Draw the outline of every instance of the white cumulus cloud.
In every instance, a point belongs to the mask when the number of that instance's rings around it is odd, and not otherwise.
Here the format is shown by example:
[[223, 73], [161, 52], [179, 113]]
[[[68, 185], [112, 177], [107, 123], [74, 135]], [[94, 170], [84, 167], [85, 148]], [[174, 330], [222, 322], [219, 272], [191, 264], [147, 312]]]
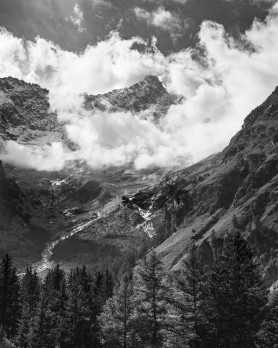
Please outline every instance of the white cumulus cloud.
[[[0, 77], [11, 76], [46, 87], [50, 90], [50, 100], [51, 108], [57, 111], [59, 119], [67, 121], [67, 135], [78, 147], [77, 152], [67, 152], [60, 143], [42, 148], [23, 147], [15, 142], [8, 142], [2, 158], [11, 162], [39, 169], [60, 169], [69, 159], [82, 159], [94, 168], [132, 163], [138, 168], [146, 168], [150, 166], [171, 166], [193, 163], [223, 149], [228, 143], [230, 139], [241, 127], [244, 119], [250, 111], [263, 102], [278, 84], [278, 71], [276, 67], [278, 59], [278, 5], [275, 5], [264, 22], [255, 20], [251, 28], [238, 40], [229, 36], [221, 25], [207, 21], [202, 24], [198, 37], [203, 54], [196, 59], [197, 50], [188, 49], [165, 56], [157, 50], [142, 52], [133, 49], [134, 43], [146, 44], [140, 37], [124, 41], [117, 33], [112, 33], [110, 37], [94, 46], [88, 46], [85, 51], [78, 54], [61, 50], [57, 45], [38, 37], [35, 42], [27, 42], [15, 37], [2, 28], [0, 35]], [[96, 94], [103, 93], [116, 89], [130, 86], [150, 74], [157, 75], [169, 91], [184, 96], [182, 104], [172, 106], [166, 116], [156, 125], [140, 116], [129, 113], [88, 112], [83, 109], [83, 93]]]
[[66, 19], [72, 22], [73, 24], [77, 26], [79, 32], [81, 33], [85, 31], [86, 29], [82, 27], [82, 22], [84, 18], [83, 17], [83, 13], [78, 5], [79, 4], [75, 4], [73, 11], [73, 15]]
[[172, 39], [174, 41], [183, 34], [185, 30], [188, 26], [187, 22], [182, 20], [175, 12], [166, 11], [164, 7], [160, 7], [154, 11], [150, 12], [142, 8], [136, 7], [134, 10], [136, 17], [140, 20], [144, 20], [149, 26], [153, 26], [169, 32]]

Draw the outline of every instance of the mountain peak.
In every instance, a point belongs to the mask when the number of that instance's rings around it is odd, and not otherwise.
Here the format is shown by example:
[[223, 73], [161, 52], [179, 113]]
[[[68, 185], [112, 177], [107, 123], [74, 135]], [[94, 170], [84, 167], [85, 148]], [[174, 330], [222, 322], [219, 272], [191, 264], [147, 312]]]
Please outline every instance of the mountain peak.
[[139, 82], [127, 88], [120, 89], [116, 89], [108, 93], [101, 95], [85, 95], [85, 105], [86, 109], [91, 110], [98, 109], [103, 111], [114, 112], [120, 111], [125, 112], [140, 113], [140, 112], [149, 110], [155, 121], [164, 116], [167, 112], [170, 106], [179, 102], [179, 97], [169, 93], [160, 81], [158, 77], [153, 75], [149, 75]]

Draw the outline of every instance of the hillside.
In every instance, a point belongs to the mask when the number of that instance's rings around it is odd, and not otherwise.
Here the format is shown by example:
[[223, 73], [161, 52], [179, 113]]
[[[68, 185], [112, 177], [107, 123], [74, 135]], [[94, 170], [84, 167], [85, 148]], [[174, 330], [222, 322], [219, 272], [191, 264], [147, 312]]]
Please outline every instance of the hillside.
[[[95, 171], [83, 163], [74, 162], [60, 172], [46, 172], [17, 167], [4, 163], [1, 169], [0, 191], [1, 221], [1, 255], [10, 250], [17, 264], [22, 266], [31, 262], [43, 269], [51, 262], [60, 262], [65, 267], [74, 264], [86, 263], [94, 268], [114, 263], [115, 272], [121, 267], [121, 263], [138, 255], [154, 242], [168, 270], [178, 269], [182, 260], [186, 257], [188, 248], [194, 241], [198, 244], [205, 262], [212, 264], [223, 246], [226, 236], [235, 225], [243, 231], [263, 266], [266, 281], [269, 285], [277, 280], [278, 232], [278, 88], [268, 99], [247, 116], [241, 129], [231, 140], [229, 145], [221, 152], [213, 155], [190, 167], [172, 171], [154, 170], [137, 171], [130, 167], [113, 167]], [[0, 131], [2, 140], [14, 140], [27, 146], [39, 146], [59, 140], [70, 147], [63, 124], [59, 124], [55, 113], [49, 112], [48, 91], [37, 86], [12, 78], [0, 79]], [[150, 76], [131, 87], [96, 96], [85, 95], [85, 108], [89, 110], [128, 111], [135, 114], [139, 112], [157, 123], [171, 105], [179, 102], [178, 97], [169, 94], [157, 77]], [[44, 265], [39, 261], [42, 250], [47, 257]]]
[[[0, 257], [2, 257], [8, 252], [13, 255], [16, 262], [20, 267], [24, 267], [40, 258], [45, 244], [62, 222], [62, 220], [54, 207], [47, 207], [39, 200], [30, 199], [14, 180], [7, 178], [5, 171], [0, 160]], [[53, 219], [56, 223], [54, 226]]]
[[266, 281], [270, 284], [277, 280], [278, 268], [277, 258], [278, 254], [278, 120], [278, 87], [261, 106], [255, 109], [247, 116], [241, 129], [231, 140], [229, 145], [221, 153], [212, 156], [192, 166], [169, 175], [158, 185], [137, 194], [132, 198], [132, 202], [149, 211], [152, 216], [159, 216], [159, 222], [165, 236], [171, 236], [157, 247], [157, 252], [161, 255], [166, 266], [171, 269], [177, 269], [183, 259], [190, 244], [195, 240], [199, 246], [204, 260], [209, 264], [213, 263], [217, 254], [221, 251], [225, 237], [232, 228], [233, 224], [245, 232], [247, 240], [252, 246], [258, 258], [263, 264]]

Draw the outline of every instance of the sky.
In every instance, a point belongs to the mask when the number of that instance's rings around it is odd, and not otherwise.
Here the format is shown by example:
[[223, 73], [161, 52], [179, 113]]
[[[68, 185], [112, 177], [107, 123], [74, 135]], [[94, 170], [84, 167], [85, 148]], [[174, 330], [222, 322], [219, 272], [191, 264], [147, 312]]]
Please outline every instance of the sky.
[[[7, 142], [5, 151], [0, 158], [12, 163], [41, 170], [60, 170], [72, 159], [84, 160], [93, 168], [99, 168], [133, 163], [136, 169], [189, 165], [223, 149], [228, 144], [231, 137], [240, 129], [247, 114], [266, 99], [278, 84], [277, 62], [278, 58], [278, 5], [275, 1], [259, 0], [55, 0], [0, 0], [0, 77], [11, 76], [49, 88], [51, 109], [57, 111], [58, 119], [68, 123], [67, 129], [68, 137], [77, 144], [79, 150], [73, 153], [58, 143], [36, 149], [20, 145], [13, 141]], [[183, 96], [181, 104], [172, 107], [158, 125], [153, 124], [147, 113], [143, 114], [96, 112], [92, 114], [83, 109], [83, 93], [100, 94], [116, 89], [130, 86], [149, 75], [157, 75], [169, 92]]]
[[123, 38], [128, 39], [137, 35], [145, 39], [150, 39], [154, 35], [158, 40], [157, 46], [162, 53], [167, 53], [194, 46], [197, 42], [196, 35], [200, 28], [201, 23], [205, 20], [211, 20], [223, 25], [226, 31], [235, 35], [249, 28], [255, 18], [264, 19], [272, 2], [267, 0], [0, 0], [0, 25], [18, 37], [23, 37], [28, 40], [33, 40], [38, 36], [52, 41], [65, 50], [76, 51], [84, 50], [87, 45], [96, 44], [100, 39], [104, 39], [110, 31], [118, 28]]

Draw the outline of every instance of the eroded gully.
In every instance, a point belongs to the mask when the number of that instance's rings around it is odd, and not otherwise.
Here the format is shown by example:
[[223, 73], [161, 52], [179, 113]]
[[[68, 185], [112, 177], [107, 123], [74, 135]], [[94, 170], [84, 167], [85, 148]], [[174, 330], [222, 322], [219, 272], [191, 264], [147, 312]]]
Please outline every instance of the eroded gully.
[[38, 273], [44, 271], [47, 269], [51, 268], [53, 261], [50, 261], [51, 255], [53, 254], [53, 250], [56, 245], [62, 241], [67, 239], [72, 236], [81, 231], [86, 227], [88, 226], [100, 218], [101, 216], [99, 212], [95, 212], [97, 213], [97, 217], [95, 219], [91, 220], [88, 222], [82, 223], [80, 224], [70, 232], [61, 237], [53, 242], [47, 243], [46, 247], [42, 253], [42, 258], [40, 262], [35, 265], [34, 266], [34, 270], [35, 268]]

